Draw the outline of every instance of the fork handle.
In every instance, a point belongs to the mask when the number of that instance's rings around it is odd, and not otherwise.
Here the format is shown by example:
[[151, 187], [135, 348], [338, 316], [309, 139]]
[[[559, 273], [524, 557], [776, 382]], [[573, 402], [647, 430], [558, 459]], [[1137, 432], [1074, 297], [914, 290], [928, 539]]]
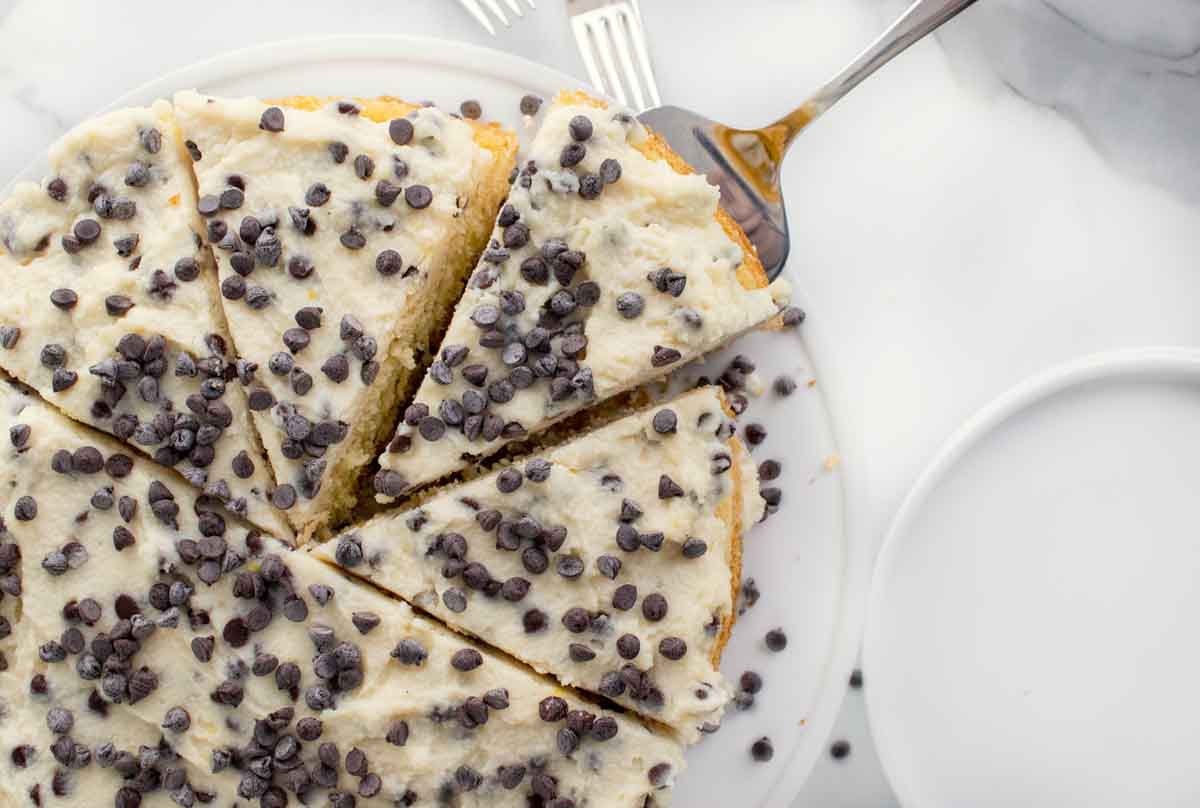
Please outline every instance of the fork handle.
[[779, 159], [798, 133], [860, 83], [893, 58], [972, 4], [976, 0], [915, 0], [896, 21], [839, 73], [813, 93], [800, 107], [764, 129], [764, 133], [770, 132]]

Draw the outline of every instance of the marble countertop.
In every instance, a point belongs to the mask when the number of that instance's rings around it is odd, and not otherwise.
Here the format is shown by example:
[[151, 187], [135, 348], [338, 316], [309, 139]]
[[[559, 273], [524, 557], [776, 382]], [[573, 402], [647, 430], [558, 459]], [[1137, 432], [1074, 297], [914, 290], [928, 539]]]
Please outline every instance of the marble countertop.
[[[1152, 15], [1122, 0], [989, 0], [978, 4], [933, 41], [921, 43], [851, 95], [802, 137], [783, 172], [795, 242], [792, 269], [800, 303], [809, 311], [806, 336], [834, 415], [858, 530], [878, 539], [919, 471], [954, 427], [998, 393], [1039, 370], [1087, 353], [1135, 345], [1200, 345], [1200, 270], [1200, 81], [1200, 6], [1181, 0], [1161, 0]], [[277, 0], [175, 4], [134, 0], [103, 4], [76, 0], [0, 0], [0, 114], [6, 122], [6, 146], [0, 153], [0, 178], [7, 181], [59, 134], [130, 88], [173, 68], [234, 48], [274, 39], [330, 33], [383, 32], [422, 34], [492, 45], [583, 76], [561, 0], [539, 0], [539, 11], [492, 39], [451, 0], [368, 0], [341, 3]], [[663, 99], [733, 123], [760, 124], [786, 111], [876, 35], [904, 4], [893, 0], [749, 0], [739, 3], [643, 0], [643, 11]], [[894, 804], [871, 750], [860, 691], [852, 691], [835, 732], [854, 748], [847, 760], [821, 762], [796, 805], [853, 808]]]

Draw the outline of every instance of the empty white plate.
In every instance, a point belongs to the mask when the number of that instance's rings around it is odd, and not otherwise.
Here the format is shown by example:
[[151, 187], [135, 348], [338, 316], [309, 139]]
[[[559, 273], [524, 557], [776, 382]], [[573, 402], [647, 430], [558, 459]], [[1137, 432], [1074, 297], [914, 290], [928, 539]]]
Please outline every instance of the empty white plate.
[[876, 569], [864, 652], [867, 706], [880, 757], [901, 802], [908, 808], [1015, 806], [1194, 806], [1200, 803], [1200, 686], [1200, 352], [1148, 349], [1088, 358], [1022, 384], [980, 413], [956, 434], [922, 476], [896, 517]]

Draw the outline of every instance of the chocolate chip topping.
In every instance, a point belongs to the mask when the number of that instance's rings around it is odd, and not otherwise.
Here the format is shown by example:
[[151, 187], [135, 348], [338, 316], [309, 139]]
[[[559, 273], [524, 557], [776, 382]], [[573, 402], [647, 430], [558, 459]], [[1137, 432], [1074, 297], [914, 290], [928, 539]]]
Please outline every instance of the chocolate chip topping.
[[283, 111], [278, 107], [273, 106], [266, 109], [262, 114], [260, 121], [259, 128], [268, 132], [277, 133], [284, 130], [285, 120]]

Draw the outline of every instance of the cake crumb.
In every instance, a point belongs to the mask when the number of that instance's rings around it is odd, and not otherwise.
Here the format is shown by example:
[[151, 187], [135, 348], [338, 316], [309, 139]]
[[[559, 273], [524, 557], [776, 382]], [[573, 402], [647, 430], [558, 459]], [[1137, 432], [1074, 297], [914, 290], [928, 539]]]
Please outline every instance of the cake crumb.
[[840, 455], [837, 453], [833, 453], [826, 457], [823, 463], [823, 469], [826, 471], [832, 471], [840, 467], [841, 461]]

